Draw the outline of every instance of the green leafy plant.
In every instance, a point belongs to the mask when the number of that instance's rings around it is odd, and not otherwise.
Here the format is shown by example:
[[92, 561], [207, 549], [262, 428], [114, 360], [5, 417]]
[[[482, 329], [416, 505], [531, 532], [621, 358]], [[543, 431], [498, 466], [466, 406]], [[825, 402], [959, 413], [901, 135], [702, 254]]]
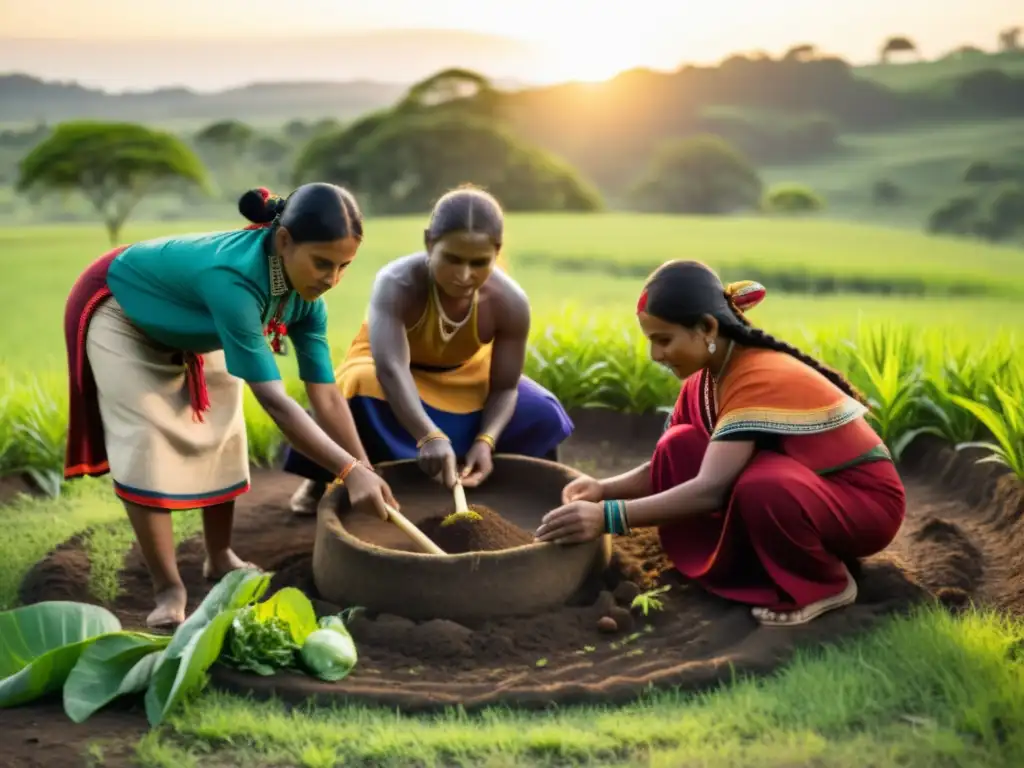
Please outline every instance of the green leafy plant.
[[650, 590], [644, 592], [636, 596], [631, 603], [631, 609], [640, 609], [644, 616], [648, 616], [651, 611], [662, 611], [665, 605], [659, 596], [666, 593], [671, 589], [671, 585], [663, 585], [663, 586]]
[[121, 631], [121, 624], [114, 615], [102, 607], [63, 601], [52, 601], [17, 608], [0, 614], [0, 691], [0, 707], [9, 707], [36, 699], [60, 689], [83, 653], [100, 635]]
[[318, 622], [312, 604], [300, 590], [286, 587], [264, 602], [258, 602], [268, 589], [272, 575], [255, 569], [239, 569], [226, 575], [171, 637], [123, 630], [117, 618], [103, 607], [70, 602], [39, 603], [0, 613], [0, 707], [14, 706], [63, 689], [65, 713], [78, 724], [120, 696], [145, 692], [144, 700], [150, 725], [159, 725], [174, 708], [204, 689], [209, 668], [218, 661], [265, 676], [279, 669], [306, 671], [323, 680], [338, 680], [348, 674], [358, 661], [355, 645], [340, 615], [327, 617]]
[[979, 460], [979, 463], [988, 462], [998, 463], [1008, 467], [1019, 477], [1024, 477], [1024, 398], [1019, 391], [1012, 393], [995, 384], [993, 389], [1000, 411], [986, 404], [958, 396], [952, 396], [952, 401], [972, 414], [983, 424], [993, 436], [993, 440], [964, 443], [958, 446], [958, 449], [977, 447], [986, 449], [990, 452], [988, 456]]

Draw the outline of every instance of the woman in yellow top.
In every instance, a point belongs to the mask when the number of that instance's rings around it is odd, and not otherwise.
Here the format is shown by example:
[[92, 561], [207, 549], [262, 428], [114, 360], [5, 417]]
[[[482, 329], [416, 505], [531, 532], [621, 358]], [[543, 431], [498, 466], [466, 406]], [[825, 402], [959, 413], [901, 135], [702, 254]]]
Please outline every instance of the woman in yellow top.
[[[451, 487], [460, 475], [464, 486], [475, 487], [491, 473], [493, 451], [556, 459], [558, 447], [572, 432], [573, 424], [555, 396], [522, 374], [530, 324], [529, 300], [514, 280], [494, 267], [501, 251], [504, 225], [502, 208], [490, 194], [472, 187], [462, 187], [444, 195], [435, 205], [425, 236], [426, 251], [396, 259], [378, 272], [372, 291], [368, 316], [336, 374], [371, 462], [416, 458], [425, 473]], [[297, 513], [312, 513], [333, 475], [292, 449], [284, 469], [309, 479], [294, 495], [291, 508]], [[461, 474], [457, 468], [458, 458], [465, 460]]]

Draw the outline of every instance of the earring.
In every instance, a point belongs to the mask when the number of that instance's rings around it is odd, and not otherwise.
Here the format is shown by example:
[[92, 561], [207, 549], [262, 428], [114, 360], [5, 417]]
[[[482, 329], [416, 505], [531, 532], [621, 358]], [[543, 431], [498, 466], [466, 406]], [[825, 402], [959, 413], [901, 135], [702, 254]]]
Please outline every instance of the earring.
[[717, 348], [716, 342], [712, 340], [708, 344], [708, 350], [709, 354], [713, 354], [716, 352]]

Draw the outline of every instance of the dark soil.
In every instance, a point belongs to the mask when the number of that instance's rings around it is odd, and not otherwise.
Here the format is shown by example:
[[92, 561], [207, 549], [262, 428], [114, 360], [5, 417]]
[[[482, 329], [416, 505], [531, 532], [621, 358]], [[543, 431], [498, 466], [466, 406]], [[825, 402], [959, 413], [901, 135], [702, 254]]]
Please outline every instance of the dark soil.
[[455, 518], [445, 526], [444, 522], [449, 514], [430, 517], [419, 522], [416, 526], [422, 531], [447, 554], [458, 554], [472, 552], [503, 550], [532, 543], [533, 535], [503, 518], [492, 509], [479, 505], [474, 505], [469, 509], [482, 517], [478, 520], [468, 517]]
[[38, 497], [43, 495], [42, 491], [26, 476], [22, 475], [12, 475], [8, 476], [0, 477], [0, 505], [6, 505], [16, 500], [19, 496], [24, 495], [34, 497]]
[[[432, 710], [455, 704], [471, 709], [497, 702], [539, 707], [577, 701], [623, 702], [634, 698], [650, 685], [701, 689], [744, 673], [767, 673], [789, 659], [797, 648], [816, 646], [850, 637], [922, 601], [938, 600], [954, 611], [976, 602], [1015, 612], [1024, 612], [1024, 506], [1020, 483], [997, 469], [975, 466], [973, 456], [919, 440], [902, 467], [910, 498], [907, 520], [891, 548], [855, 568], [859, 586], [858, 603], [798, 628], [760, 628], [746, 608], [710, 596], [677, 578], [668, 568], [655, 534], [646, 531], [617, 542], [612, 567], [603, 579], [561, 609], [532, 617], [495, 621], [471, 627], [437, 619], [418, 623], [393, 615], [356, 614], [350, 624], [361, 656], [354, 673], [331, 685], [292, 675], [261, 678], [214, 667], [213, 685], [290, 699], [375, 702], [409, 711]], [[316, 598], [309, 567], [316, 521], [290, 515], [286, 503], [299, 481], [273, 471], [255, 475], [253, 490], [240, 500], [236, 515], [235, 548], [240, 556], [275, 572], [271, 590], [294, 584]], [[563, 453], [563, 461], [595, 474], [614, 474], [645, 460], [657, 430], [654, 419], [626, 421], [613, 453], [592, 436], [609, 433], [578, 420], [578, 431]], [[56, 598], [95, 602], [87, 592], [88, 564], [80, 542], [72, 539], [37, 565], [24, 581], [21, 596], [24, 603]], [[137, 548], [131, 551], [122, 576], [123, 592], [111, 607], [128, 627], [141, 625], [152, 604], [149, 578]], [[177, 553], [193, 610], [211, 586], [202, 577], [203, 547], [199, 538], [184, 542]], [[647, 616], [628, 607], [639, 591], [660, 583], [671, 586], [661, 597], [666, 609]], [[21, 743], [21, 731], [9, 731], [10, 711], [0, 717], [0, 742]], [[473, 548], [485, 548], [487, 528], [474, 529]], [[56, 741], [68, 728], [59, 713], [52, 721]], [[343, 607], [315, 601], [318, 614], [334, 613]], [[439, 542], [449, 552], [459, 551], [458, 541]], [[501, 518], [486, 517], [475, 524], [498, 525]], [[456, 532], [439, 528], [434, 533], [441, 537]], [[31, 747], [14, 754], [35, 755]], [[92, 729], [92, 722], [73, 731]]]

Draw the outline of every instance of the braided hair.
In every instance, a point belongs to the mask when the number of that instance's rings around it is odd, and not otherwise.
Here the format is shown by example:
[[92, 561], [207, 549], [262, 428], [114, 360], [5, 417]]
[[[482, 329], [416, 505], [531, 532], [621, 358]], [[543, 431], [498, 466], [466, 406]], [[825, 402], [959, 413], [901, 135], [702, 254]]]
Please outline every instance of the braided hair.
[[[776, 351], [790, 355], [818, 372], [847, 395], [866, 405], [867, 401], [864, 395], [839, 372], [793, 346], [752, 325], [745, 315], [735, 284], [725, 287], [716, 273], [701, 262], [676, 260], [665, 263], [651, 274], [645, 284], [638, 309], [665, 321], [692, 329], [698, 327], [708, 314], [717, 320], [722, 336], [745, 346]], [[761, 299], [759, 295], [754, 300], [746, 302], [747, 309]]]

